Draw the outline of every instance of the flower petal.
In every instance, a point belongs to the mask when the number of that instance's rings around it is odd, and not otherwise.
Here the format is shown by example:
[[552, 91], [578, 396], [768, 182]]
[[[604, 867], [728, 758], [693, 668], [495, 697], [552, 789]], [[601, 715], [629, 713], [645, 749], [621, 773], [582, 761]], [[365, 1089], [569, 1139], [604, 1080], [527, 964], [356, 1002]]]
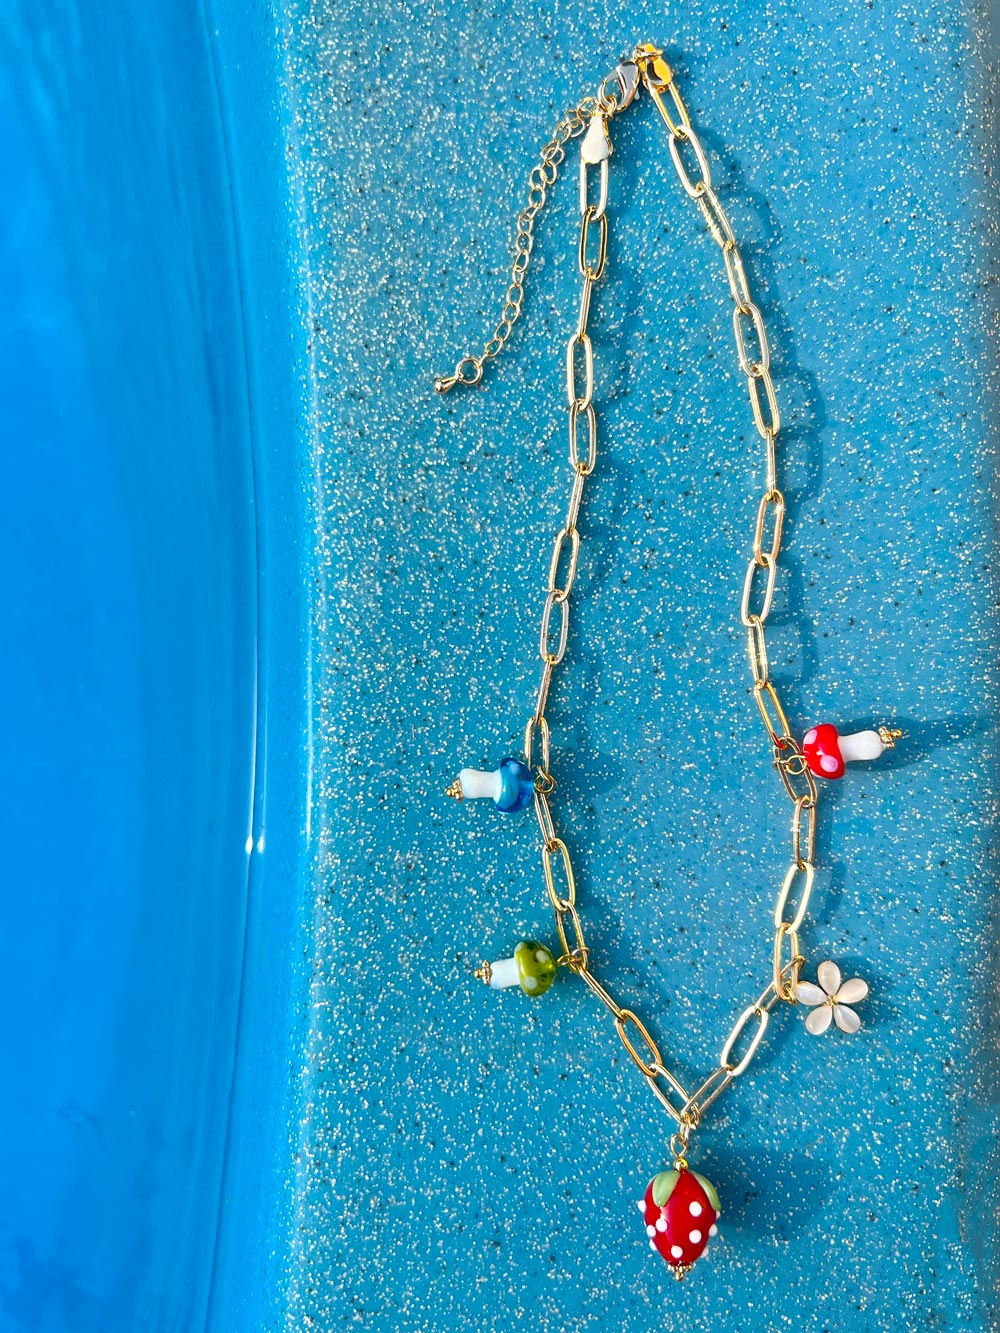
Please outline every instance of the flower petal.
[[851, 1009], [836, 1003], [833, 1007], [833, 1014], [837, 1027], [844, 1033], [854, 1033], [858, 1031], [861, 1025], [860, 1017]]
[[837, 1002], [844, 1004], [855, 1004], [865, 999], [870, 991], [867, 984], [862, 978], [854, 978], [843, 982], [836, 995]]
[[799, 982], [796, 986], [796, 997], [801, 1003], [811, 1006], [819, 1005], [825, 1003], [828, 997], [820, 987], [810, 982]]
[[841, 984], [841, 973], [839, 967], [831, 961], [827, 960], [820, 964], [817, 971], [818, 983], [831, 998], [837, 994]]
[[820, 1035], [829, 1028], [831, 1021], [831, 1006], [823, 1005], [822, 1007], [814, 1008], [808, 1015], [805, 1021], [806, 1028], [813, 1035]]

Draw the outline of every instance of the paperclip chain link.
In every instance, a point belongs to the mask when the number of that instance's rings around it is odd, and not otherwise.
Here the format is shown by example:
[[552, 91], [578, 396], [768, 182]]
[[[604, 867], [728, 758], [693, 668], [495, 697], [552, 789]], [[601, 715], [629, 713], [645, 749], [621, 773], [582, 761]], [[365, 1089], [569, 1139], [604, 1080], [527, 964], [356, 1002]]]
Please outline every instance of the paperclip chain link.
[[[525, 757], [535, 779], [534, 806], [542, 841], [543, 876], [562, 950], [558, 962], [577, 974], [611, 1014], [619, 1040], [661, 1104], [677, 1123], [684, 1142], [712, 1103], [749, 1067], [765, 1036], [772, 1010], [782, 1001], [792, 1003], [802, 963], [798, 934], [805, 921], [815, 875], [817, 784], [789, 725], [769, 663], [765, 627], [773, 605], [785, 515], [785, 499], [777, 484], [777, 442], [781, 421], [771, 370], [771, 350], [763, 316], [753, 297], [734, 229], [713, 185], [711, 166], [671, 70], [656, 47], [639, 46], [631, 58], [667, 129], [670, 156], [684, 194], [695, 203], [723, 260], [723, 273], [733, 304], [733, 328], [737, 363], [747, 382], [752, 417], [764, 449], [764, 484], [757, 505], [750, 555], [742, 581], [739, 615], [746, 632], [753, 696], [782, 786], [792, 805], [792, 858], [777, 893], [773, 916], [771, 977], [766, 988], [741, 1011], [723, 1044], [715, 1067], [691, 1093], [667, 1066], [655, 1037], [636, 1013], [618, 1002], [594, 973], [576, 898], [576, 883], [569, 848], [557, 830], [550, 800], [556, 781], [551, 770], [551, 732], [545, 713], [554, 674], [566, 654], [569, 639], [571, 598], [579, 567], [582, 539], [578, 524], [585, 484], [595, 470], [598, 456], [593, 345], [587, 331], [593, 288], [605, 275], [608, 243], [607, 162], [580, 161], [580, 231], [578, 261], [582, 283], [579, 319], [567, 342], [565, 357], [569, 463], [572, 477], [568, 510], [553, 543], [539, 636], [541, 676], [534, 709], [525, 728]], [[608, 81], [562, 120], [532, 175], [528, 208], [518, 217], [517, 236], [529, 238], [519, 251], [502, 321], [480, 357], [463, 357], [451, 382], [478, 383], [484, 361], [500, 352], [520, 311], [533, 222], [563, 158], [562, 144], [587, 129], [586, 117], [611, 118], [632, 100], [608, 95]], [[600, 168], [599, 190], [592, 190], [591, 173]]]

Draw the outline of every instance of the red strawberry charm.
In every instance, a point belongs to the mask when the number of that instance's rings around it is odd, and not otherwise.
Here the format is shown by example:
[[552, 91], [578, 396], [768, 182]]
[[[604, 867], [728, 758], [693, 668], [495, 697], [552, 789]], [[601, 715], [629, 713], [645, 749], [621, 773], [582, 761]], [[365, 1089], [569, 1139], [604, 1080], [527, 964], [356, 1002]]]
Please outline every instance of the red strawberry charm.
[[877, 730], [868, 730], [848, 735], [840, 735], [834, 724], [822, 723], [810, 729], [803, 738], [802, 751], [807, 764], [815, 775], [829, 779], [839, 779], [844, 775], [846, 762], [877, 759], [886, 748], [891, 748], [902, 735], [900, 730], [883, 725]]
[[709, 1237], [717, 1233], [717, 1219], [721, 1211], [717, 1191], [707, 1178], [685, 1167], [661, 1171], [649, 1183], [643, 1200], [638, 1202], [649, 1238], [650, 1247], [658, 1252], [672, 1269], [676, 1278], [682, 1279], [706, 1249]]

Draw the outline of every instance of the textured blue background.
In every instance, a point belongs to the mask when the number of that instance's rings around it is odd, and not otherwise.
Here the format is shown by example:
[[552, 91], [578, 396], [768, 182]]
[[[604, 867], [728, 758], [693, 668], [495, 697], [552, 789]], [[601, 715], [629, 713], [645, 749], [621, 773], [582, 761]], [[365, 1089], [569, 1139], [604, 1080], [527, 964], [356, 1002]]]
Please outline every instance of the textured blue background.
[[[985, 1330], [997, 1327], [995, 346], [994, 74], [985, 11], [969, 5], [688, 4], [675, 20], [646, 3], [611, 18], [575, 7], [335, 6], [330, 1], [74, 4], [24, 2], [0, 19], [1, 365], [7, 446], [2, 519], [10, 648], [2, 657], [9, 743], [0, 1009], [7, 1063], [0, 1155], [0, 1328], [5, 1333], [219, 1333], [369, 1327], [431, 1333], [522, 1325], [554, 1330]], [[583, 986], [564, 976], [541, 1004], [484, 991], [469, 971], [528, 932], [551, 938], [533, 826], [442, 797], [459, 766], [489, 764], [518, 744], [537, 681], [536, 634], [551, 541], [567, 500], [561, 357], [578, 298], [574, 160], [540, 224], [524, 321], [484, 390], [437, 399], [430, 382], [492, 326], [507, 264], [510, 208], [554, 119], [640, 38], [668, 43], [771, 331], [790, 515], [770, 643], [794, 723], [899, 721], [906, 746], [824, 794], [809, 957], [834, 957], [873, 985], [858, 1037], [813, 1039], [782, 1012], [754, 1069], [717, 1104], [694, 1155], [724, 1195], [720, 1240], [682, 1288], [649, 1252], [633, 1202], [665, 1156], [669, 1126]], [[767, 981], [771, 902], [787, 853], [787, 806], [765, 761], [736, 611], [761, 471], [716, 254], [679, 189], [653, 109], [640, 102], [614, 128], [609, 272], [592, 312], [603, 444], [581, 520], [584, 543], [570, 650], [551, 702], [559, 802], [597, 972], [643, 1015], [687, 1083], [710, 1068], [736, 1013]]]
[[[316, 443], [323, 476], [315, 676], [321, 780], [311, 1062], [302, 1122], [300, 1223], [290, 1264], [291, 1326], [453, 1329], [985, 1329], [996, 1325], [994, 623], [991, 214], [983, 181], [992, 116], [984, 16], [966, 5], [688, 4], [672, 16], [641, 2], [625, 15], [572, 6], [433, 4], [416, 12], [313, 1], [292, 7], [292, 82], [298, 93], [317, 357]], [[532, 822], [445, 802], [440, 793], [462, 764], [487, 765], [517, 745], [537, 682], [536, 635], [551, 542], [568, 495], [562, 379], [565, 339], [577, 308], [575, 163], [541, 222], [523, 324], [483, 390], [436, 400], [429, 383], [492, 328], [504, 280], [512, 205], [551, 126], [638, 38], [667, 42], [767, 319], [785, 421], [780, 464], [790, 512], [772, 636], [774, 670], [799, 729], [822, 717], [859, 726], [894, 718], [909, 732], [903, 749], [824, 793], [813, 917], [803, 939], [812, 964], [831, 956], [872, 984], [859, 1037], [809, 1038], [797, 1013], [778, 1013], [764, 1055], [720, 1103], [697, 1143], [697, 1164], [719, 1183], [725, 1212], [719, 1243], [682, 1288], [650, 1253], [633, 1202], [664, 1157], [668, 1125], [585, 987], [564, 977], [542, 1003], [484, 991], [469, 970], [528, 932], [551, 937]], [[767, 982], [772, 895], [787, 857], [787, 805], [768, 766], [748, 685], [738, 601], [761, 473], [718, 255], [679, 189], [653, 108], [639, 103], [614, 128], [610, 260], [592, 317], [603, 447], [581, 520], [584, 543], [569, 652], [551, 704], [559, 803], [598, 973], [648, 1020], [686, 1082], [709, 1070], [738, 1009]]]

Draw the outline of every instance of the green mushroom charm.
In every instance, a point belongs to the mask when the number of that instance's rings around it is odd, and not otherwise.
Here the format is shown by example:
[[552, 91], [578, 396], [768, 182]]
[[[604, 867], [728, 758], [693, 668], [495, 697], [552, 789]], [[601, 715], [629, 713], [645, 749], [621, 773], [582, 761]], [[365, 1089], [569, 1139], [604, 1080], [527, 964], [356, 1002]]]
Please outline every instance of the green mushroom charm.
[[515, 948], [513, 957], [502, 959], [492, 963], [484, 961], [474, 974], [495, 989], [505, 989], [518, 984], [527, 996], [539, 996], [549, 989], [557, 971], [557, 965], [553, 953], [543, 944], [534, 940], [521, 940]]

